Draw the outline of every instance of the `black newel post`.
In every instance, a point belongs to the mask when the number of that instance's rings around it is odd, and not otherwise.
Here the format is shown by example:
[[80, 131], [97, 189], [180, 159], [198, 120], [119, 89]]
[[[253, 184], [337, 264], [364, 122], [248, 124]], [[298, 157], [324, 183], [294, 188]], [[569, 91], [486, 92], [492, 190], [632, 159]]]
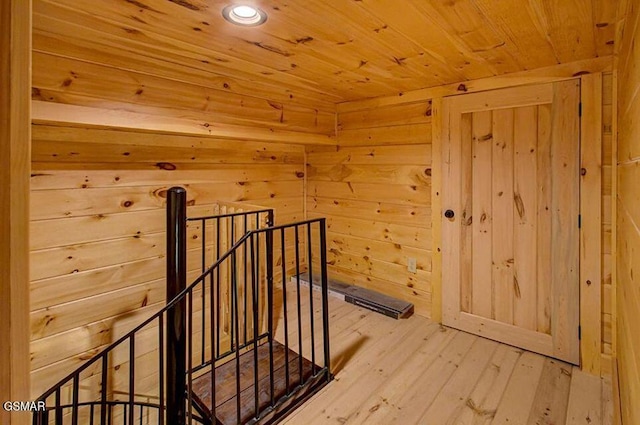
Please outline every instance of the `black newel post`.
[[[166, 374], [166, 414], [167, 424], [186, 425], [185, 399], [186, 383], [186, 308], [185, 301], [183, 300], [167, 311]], [[186, 287], [186, 189], [179, 187], [173, 187], [168, 190], [167, 201], [167, 288], [166, 297], [168, 303]]]
[[[332, 378], [330, 367], [330, 351], [329, 328], [328, 295], [328, 281], [327, 262], [326, 255], [327, 251], [326, 240], [326, 219], [322, 218], [320, 221], [320, 259], [321, 281], [322, 294], [323, 316], [324, 365], [326, 368], [326, 376], [327, 382], [331, 382]], [[312, 287], [312, 282], [310, 282], [310, 287]]]

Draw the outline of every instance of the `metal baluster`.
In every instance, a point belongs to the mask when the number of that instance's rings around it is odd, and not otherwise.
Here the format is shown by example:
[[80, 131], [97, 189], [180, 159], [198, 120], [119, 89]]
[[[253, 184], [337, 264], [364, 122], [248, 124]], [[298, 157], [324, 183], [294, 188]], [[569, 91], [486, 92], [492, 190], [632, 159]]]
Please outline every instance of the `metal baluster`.
[[[187, 319], [187, 332], [186, 336], [187, 342], [187, 391], [187, 403], [188, 407], [187, 412], [188, 423], [191, 424], [192, 422], [193, 402], [192, 398], [193, 378], [193, 291], [191, 288], [187, 294], [187, 300], [188, 306], [186, 321]], [[184, 388], [181, 389], [184, 393]]]
[[[59, 387], [56, 391], [55, 396], [55, 403], [56, 407], [55, 416], [55, 421], [56, 425], [61, 425], [63, 421], [63, 412], [61, 406], [61, 392]], [[106, 394], [105, 396], [102, 397], [106, 397]], [[104, 377], [103, 380], [104, 382]]]
[[[237, 423], [241, 424], [241, 403], [240, 396], [241, 392], [240, 377], [240, 355], [238, 342], [235, 342], [235, 349], [236, 373], [236, 395]], [[239, 328], [238, 305], [237, 282], [235, 274], [232, 274], [232, 283], [231, 287], [232, 303], [232, 309], [233, 327], [235, 327], [235, 335], [238, 335]], [[234, 250], [231, 255], [232, 269], [236, 269], [236, 251]], [[232, 347], [234, 346], [234, 342], [232, 338]]]
[[326, 369], [326, 374], [327, 382], [331, 381], [330, 360], [329, 322], [328, 299], [328, 281], [326, 255], [326, 219], [322, 218], [319, 223], [320, 229], [320, 253], [321, 281], [323, 313], [323, 328], [324, 350], [324, 365]]
[[[254, 238], [252, 234], [251, 239], [251, 247], [250, 245], [252, 268], [252, 297], [253, 319], [253, 331], [254, 377], [254, 402], [255, 418], [259, 418], [259, 386], [258, 377], [259, 373], [258, 368], [258, 296], [259, 261], [258, 257], [259, 253], [259, 233], [256, 233], [257, 240], [254, 247]], [[253, 255], [255, 251], [256, 256]]]
[[284, 322], [284, 335], [285, 345], [284, 349], [285, 355], [285, 376], [286, 394], [289, 395], [289, 341], [288, 322], [287, 299], [286, 264], [285, 241], [285, 228], [280, 228], [281, 238], [281, 258], [282, 278], [283, 290], [282, 288], [283, 300]]
[[298, 327], [298, 347], [299, 351], [298, 356], [299, 373], [300, 385], [304, 384], [303, 367], [303, 358], [302, 335], [302, 327], [301, 304], [301, 293], [300, 278], [299, 233], [298, 225], [294, 226], [295, 238], [295, 265], [296, 269], [297, 305]]
[[[101, 392], [101, 416], [100, 425], [105, 425], [107, 413], [106, 408], [107, 389], [108, 371], [108, 354], [104, 354], [102, 358], [102, 369]], [[58, 424], [58, 420], [56, 418], [56, 424]]]
[[164, 316], [162, 313], [159, 317], [159, 383], [159, 425], [164, 425], [164, 410], [165, 406], [164, 391], [164, 381], [165, 377], [164, 375], [165, 371], [164, 364]]
[[[213, 311], [214, 299], [214, 284], [213, 273], [209, 273], [210, 293], [210, 304], [212, 307], [210, 310], [210, 316], [211, 326], [210, 330], [211, 342], [211, 350], [214, 351], [215, 330], [214, 328], [220, 324], [214, 322], [215, 312]], [[211, 384], [212, 412], [212, 423], [215, 424], [216, 422], [216, 391], [215, 382], [216, 358], [215, 353], [212, 352], [211, 374]]]
[[[206, 333], [204, 332], [205, 328], [205, 321], [206, 301], [205, 286], [203, 281], [201, 296], [202, 304], [201, 303], [202, 311], [201, 318], [202, 316], [201, 325], [202, 323], [201, 342], [202, 349], [201, 356], [201, 364], [205, 364], [205, 349], [206, 341], [205, 339]], [[202, 219], [202, 260], [202, 269], [201, 273], [205, 273], [206, 269], [206, 223], [205, 219]]]
[[[220, 313], [221, 293], [220, 270], [220, 265], [216, 269], [216, 278], [217, 284], [216, 288], [217, 294], [216, 322], [218, 325], [216, 328], [216, 348], [217, 356], [220, 356], [220, 327], [221, 320]], [[216, 261], [220, 260], [220, 218], [216, 218]]]
[[315, 348], [315, 337], [314, 316], [315, 314], [313, 306], [313, 280], [312, 237], [312, 231], [311, 223], [307, 223], [307, 254], [309, 281], [309, 300], [311, 335], [311, 346], [312, 368], [312, 375], [315, 375], [316, 371]]
[[134, 388], [135, 384], [135, 334], [132, 334], [129, 340], [130, 349], [129, 352], [129, 416], [129, 423], [133, 425], [134, 419], [134, 398], [135, 392]]
[[72, 409], [72, 425], [78, 425], [78, 413], [79, 391], [79, 375], [75, 374], [73, 378], [73, 390], [72, 388], [73, 393], [72, 398], [73, 396]]
[[[266, 270], [267, 274], [268, 322], [267, 326], [268, 330], [269, 358], [270, 399], [270, 405], [274, 406], [275, 387], [274, 378], [274, 364], [273, 349], [274, 327], [274, 317], [273, 280], [273, 231], [269, 228], [266, 233], [266, 253], [267, 259]], [[272, 220], [271, 213], [269, 216], [269, 225], [271, 225]]]
[[[246, 312], [248, 307], [247, 304], [247, 298], [246, 296], [248, 288], [248, 283], [247, 274], [248, 270], [247, 265], [247, 245], [245, 242], [243, 245], [243, 257], [244, 261], [243, 263], [244, 277], [243, 281], [244, 289], [244, 311]], [[247, 326], [247, 319], [245, 314], [243, 326], [244, 330], [243, 337], [244, 335], [244, 345], [248, 344], [247, 343], [247, 335], [248, 331]], [[248, 230], [248, 224], [247, 219], [248, 215], [244, 215], [244, 234], [246, 234]]]

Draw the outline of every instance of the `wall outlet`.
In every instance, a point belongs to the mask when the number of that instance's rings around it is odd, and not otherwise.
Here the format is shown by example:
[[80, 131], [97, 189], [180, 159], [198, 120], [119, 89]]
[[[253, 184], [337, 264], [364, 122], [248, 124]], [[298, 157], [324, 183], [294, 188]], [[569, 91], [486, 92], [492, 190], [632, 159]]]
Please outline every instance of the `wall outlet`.
[[417, 262], [416, 258], [409, 257], [407, 263], [407, 268], [410, 273], [417, 273]]

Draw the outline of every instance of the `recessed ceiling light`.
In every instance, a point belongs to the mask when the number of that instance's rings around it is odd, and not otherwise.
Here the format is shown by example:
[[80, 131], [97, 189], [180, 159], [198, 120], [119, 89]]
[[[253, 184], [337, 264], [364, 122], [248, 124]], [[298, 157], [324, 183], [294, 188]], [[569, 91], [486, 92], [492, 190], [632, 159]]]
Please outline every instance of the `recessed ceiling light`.
[[267, 14], [262, 10], [252, 6], [235, 4], [227, 6], [223, 9], [222, 14], [225, 19], [233, 24], [245, 26], [255, 26], [260, 25], [267, 20]]

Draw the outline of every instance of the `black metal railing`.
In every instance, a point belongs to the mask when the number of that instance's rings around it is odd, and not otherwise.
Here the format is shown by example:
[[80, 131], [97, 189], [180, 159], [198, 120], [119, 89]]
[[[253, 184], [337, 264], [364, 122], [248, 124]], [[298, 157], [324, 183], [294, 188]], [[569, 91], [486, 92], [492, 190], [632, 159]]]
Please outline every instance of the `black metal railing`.
[[[292, 407], [304, 400], [309, 387], [321, 385], [331, 380], [329, 349], [325, 219], [310, 220], [273, 227], [273, 210], [261, 210], [187, 219], [185, 189], [173, 188], [169, 192], [167, 207], [167, 306], [118, 339], [99, 354], [85, 363], [37, 399], [47, 405], [44, 411], [34, 413], [33, 424], [53, 424], [164, 424], [271, 423]], [[315, 273], [320, 274], [321, 290], [319, 294], [302, 286], [299, 278], [290, 283], [290, 274], [298, 276], [304, 268], [309, 272], [311, 282]], [[198, 276], [187, 287], [187, 253], [201, 255]], [[200, 249], [188, 250], [192, 244], [200, 244]], [[223, 413], [228, 418], [223, 421], [217, 419]], [[225, 370], [224, 381], [218, 374]]]
[[[199, 248], [190, 252], [196, 255], [200, 255], [200, 272], [204, 274], [209, 265], [219, 260], [227, 252], [245, 235], [250, 231], [272, 226], [274, 222], [274, 214], [273, 209], [256, 209], [256, 210], [232, 212], [221, 214], [186, 219], [188, 226], [192, 226], [191, 236], [194, 241], [200, 240]], [[216, 285], [216, 300], [227, 299], [226, 305], [218, 304], [215, 310], [216, 323], [221, 323], [225, 305], [229, 309], [229, 297], [230, 285]], [[243, 261], [235, 271], [241, 275], [237, 279], [238, 283], [242, 286], [243, 294], [247, 294], [250, 270], [248, 261]], [[230, 347], [224, 352], [225, 347], [221, 347], [221, 333], [225, 326], [219, 326], [216, 331], [215, 361], [229, 354]], [[215, 270], [215, 282], [225, 280], [225, 268], [229, 265], [224, 263]], [[245, 346], [249, 322], [245, 315], [242, 324]], [[248, 297], [244, 296], [242, 300], [245, 314], [249, 309]], [[201, 301], [204, 310], [207, 304], [207, 298], [202, 290]], [[201, 325], [203, 330], [207, 324], [206, 315], [201, 315]], [[242, 258], [248, 258], [246, 243], [242, 248]], [[206, 334], [201, 333], [201, 345], [206, 346]], [[201, 363], [200, 367], [206, 364], [204, 350], [201, 354]]]

